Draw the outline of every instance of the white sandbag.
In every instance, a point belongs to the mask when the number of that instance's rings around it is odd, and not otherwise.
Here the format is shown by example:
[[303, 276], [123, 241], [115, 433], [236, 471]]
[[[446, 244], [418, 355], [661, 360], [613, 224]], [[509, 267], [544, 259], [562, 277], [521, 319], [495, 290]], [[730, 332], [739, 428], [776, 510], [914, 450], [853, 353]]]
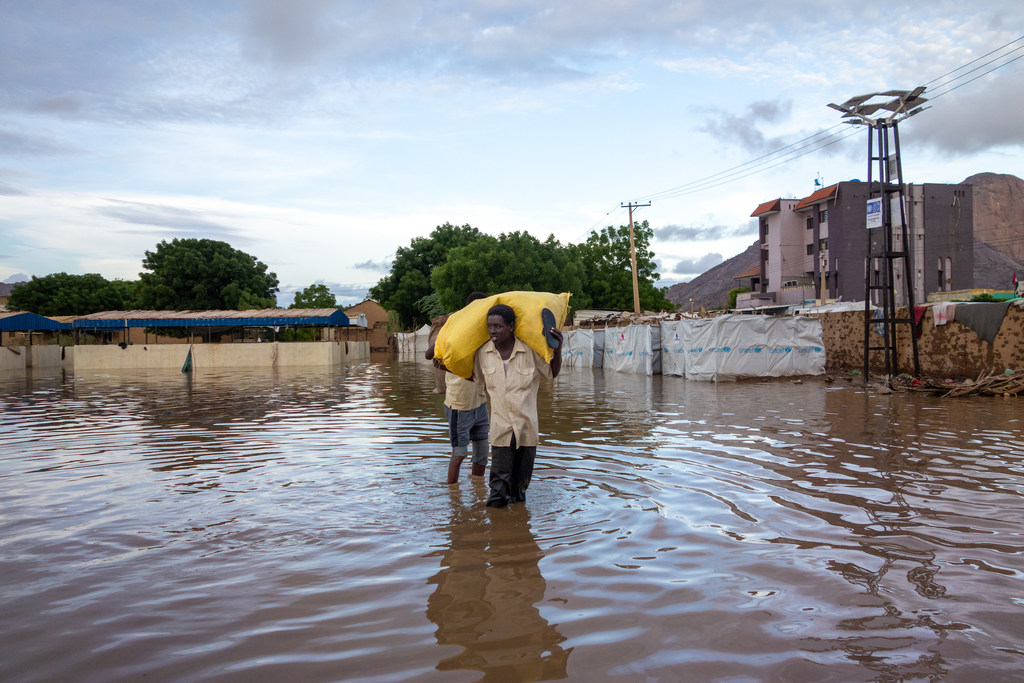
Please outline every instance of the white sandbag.
[[685, 321], [683, 339], [686, 350], [685, 355], [686, 359], [684, 371], [686, 378], [701, 381], [715, 381], [718, 374], [718, 352], [714, 351], [716, 340], [715, 319], [701, 319], [692, 321]]
[[660, 323], [662, 346], [662, 374], [685, 377], [686, 346], [685, 341], [687, 330], [683, 320], [677, 321], [664, 321]]
[[415, 332], [415, 351], [421, 355], [424, 355], [429, 345], [429, 338], [430, 326], [425, 324]]
[[649, 375], [661, 373], [660, 325], [630, 325], [625, 327], [609, 327], [605, 329], [605, 344], [604, 367], [615, 371]]
[[803, 317], [777, 317], [734, 314], [698, 321], [683, 321], [685, 330], [681, 335], [687, 345], [685, 375], [689, 379], [704, 381], [726, 381], [744, 378], [819, 375], [824, 373], [825, 356], [820, 319]]
[[[603, 354], [603, 344], [600, 352], [595, 349], [595, 329], [573, 329], [565, 331], [562, 350], [563, 367], [576, 368], [595, 368], [595, 361], [600, 362], [599, 352]], [[599, 331], [603, 339], [603, 331]]]
[[412, 356], [415, 352], [415, 342], [416, 336], [414, 332], [407, 333], [396, 333], [396, 341], [398, 353], [403, 356]]

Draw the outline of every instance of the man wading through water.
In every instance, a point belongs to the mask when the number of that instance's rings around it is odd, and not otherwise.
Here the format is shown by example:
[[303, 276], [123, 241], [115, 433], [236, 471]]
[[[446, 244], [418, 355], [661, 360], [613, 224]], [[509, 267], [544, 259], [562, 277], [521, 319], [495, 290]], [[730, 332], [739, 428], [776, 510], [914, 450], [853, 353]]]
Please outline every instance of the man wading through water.
[[510, 503], [523, 502], [532, 476], [538, 438], [537, 396], [541, 377], [554, 378], [560, 373], [562, 335], [553, 325], [544, 330], [554, 351], [550, 364], [513, 334], [516, 323], [514, 310], [509, 305], [497, 304], [488, 310], [487, 327], [490, 338], [475, 354], [473, 380], [484, 385], [490, 400], [490, 418], [489, 439], [491, 446], [490, 496], [485, 504], [490, 507], [505, 507]]
[[[476, 476], [484, 476], [487, 462], [488, 430], [488, 414], [485, 391], [482, 383], [466, 380], [450, 372], [445, 372], [445, 397], [444, 408], [448, 424], [452, 451], [447, 474], [447, 484], [454, 484], [458, 481], [461, 465], [472, 447], [472, 456], [471, 475]], [[433, 360], [435, 367], [444, 367], [439, 360], [435, 358], [435, 344], [431, 343], [425, 354], [426, 360]], [[483, 293], [474, 292], [465, 300], [465, 305], [469, 305], [472, 301], [487, 297]]]

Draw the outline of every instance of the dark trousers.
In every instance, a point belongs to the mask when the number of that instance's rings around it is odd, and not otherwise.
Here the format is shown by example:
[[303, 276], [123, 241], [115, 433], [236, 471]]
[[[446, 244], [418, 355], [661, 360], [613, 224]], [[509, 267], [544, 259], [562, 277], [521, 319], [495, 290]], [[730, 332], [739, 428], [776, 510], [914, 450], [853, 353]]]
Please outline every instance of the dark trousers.
[[490, 494], [486, 503], [487, 507], [504, 507], [511, 503], [524, 502], [527, 489], [531, 481], [537, 447], [517, 447], [514, 436], [510, 447], [492, 446], [491, 453], [491, 466], [489, 482]]

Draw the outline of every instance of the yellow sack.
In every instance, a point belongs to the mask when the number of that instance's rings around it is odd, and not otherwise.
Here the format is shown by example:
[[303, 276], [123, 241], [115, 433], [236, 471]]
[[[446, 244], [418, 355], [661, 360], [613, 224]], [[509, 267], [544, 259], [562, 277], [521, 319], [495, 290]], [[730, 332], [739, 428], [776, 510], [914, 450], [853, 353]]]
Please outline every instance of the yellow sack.
[[514, 334], [549, 363], [555, 351], [548, 346], [541, 318], [541, 311], [545, 308], [550, 309], [555, 317], [557, 327], [563, 326], [568, 312], [569, 293], [556, 294], [545, 292], [523, 291], [511, 291], [476, 300], [450, 315], [437, 336], [435, 347], [435, 357], [440, 359], [451, 372], [468, 380], [472, 376], [475, 352], [490, 339], [487, 329], [487, 311], [496, 304], [507, 304], [514, 310], [516, 318]]

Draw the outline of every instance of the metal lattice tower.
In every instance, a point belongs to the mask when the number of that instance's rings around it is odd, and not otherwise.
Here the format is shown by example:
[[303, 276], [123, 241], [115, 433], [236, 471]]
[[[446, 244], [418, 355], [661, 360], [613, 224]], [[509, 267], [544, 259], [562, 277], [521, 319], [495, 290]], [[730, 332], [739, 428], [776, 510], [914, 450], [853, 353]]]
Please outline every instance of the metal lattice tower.
[[[865, 266], [864, 357], [864, 382], [868, 379], [872, 351], [883, 351], [886, 382], [899, 373], [898, 327], [903, 324], [912, 346], [914, 376], [920, 374], [917, 339], [914, 333], [914, 299], [911, 256], [911, 245], [908, 240], [908, 214], [906, 200], [906, 185], [903, 181], [898, 129], [898, 122], [924, 110], [923, 85], [911, 91], [893, 90], [854, 97], [840, 105], [832, 104], [827, 105], [842, 112], [848, 123], [868, 126], [868, 200], [866, 213], [867, 243]], [[897, 316], [895, 274], [897, 262], [902, 268], [907, 306], [907, 317]], [[870, 332], [872, 324], [878, 326], [882, 343], [872, 345]], [[877, 307], [877, 317], [872, 317], [871, 304]], [[873, 173], [877, 165], [877, 179]]]

